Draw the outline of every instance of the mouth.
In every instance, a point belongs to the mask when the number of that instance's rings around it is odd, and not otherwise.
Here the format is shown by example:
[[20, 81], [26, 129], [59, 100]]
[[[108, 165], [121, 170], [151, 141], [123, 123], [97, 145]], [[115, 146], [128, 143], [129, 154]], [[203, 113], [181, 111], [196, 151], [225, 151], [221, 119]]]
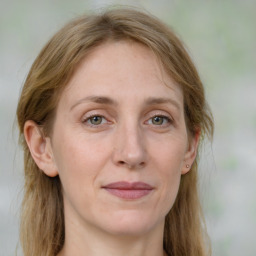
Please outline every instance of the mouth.
[[150, 185], [146, 183], [142, 182], [135, 182], [131, 183], [122, 181], [120, 182], [111, 183], [107, 185], [102, 187], [104, 189], [111, 194], [120, 198], [132, 200], [138, 199], [143, 197], [151, 193], [154, 188]]

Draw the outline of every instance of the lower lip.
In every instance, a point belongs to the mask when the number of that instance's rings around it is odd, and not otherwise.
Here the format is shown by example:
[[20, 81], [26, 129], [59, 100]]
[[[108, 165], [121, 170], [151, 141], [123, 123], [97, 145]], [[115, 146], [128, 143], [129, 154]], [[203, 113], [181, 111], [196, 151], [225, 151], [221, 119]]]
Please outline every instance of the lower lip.
[[109, 193], [120, 198], [127, 199], [138, 199], [143, 197], [149, 194], [152, 190], [150, 189], [131, 189], [127, 190], [123, 189], [115, 189], [105, 188]]

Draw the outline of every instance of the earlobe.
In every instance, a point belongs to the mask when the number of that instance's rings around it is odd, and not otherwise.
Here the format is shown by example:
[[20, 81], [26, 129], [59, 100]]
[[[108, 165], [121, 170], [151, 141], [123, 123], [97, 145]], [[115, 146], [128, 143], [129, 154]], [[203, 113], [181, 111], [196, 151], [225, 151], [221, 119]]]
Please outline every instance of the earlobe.
[[40, 128], [34, 121], [29, 120], [25, 122], [24, 129], [24, 135], [25, 139], [30, 151], [31, 155], [33, 158], [39, 169], [40, 169], [48, 176], [53, 177], [58, 175], [57, 167], [56, 166], [53, 155], [50, 140], [50, 138], [44, 136], [42, 131]]
[[185, 174], [190, 171], [192, 165], [197, 155], [197, 151], [199, 143], [200, 137], [200, 131], [198, 128], [198, 130], [193, 137], [189, 140], [188, 147], [186, 154], [185, 154], [183, 166], [181, 172], [182, 175]]

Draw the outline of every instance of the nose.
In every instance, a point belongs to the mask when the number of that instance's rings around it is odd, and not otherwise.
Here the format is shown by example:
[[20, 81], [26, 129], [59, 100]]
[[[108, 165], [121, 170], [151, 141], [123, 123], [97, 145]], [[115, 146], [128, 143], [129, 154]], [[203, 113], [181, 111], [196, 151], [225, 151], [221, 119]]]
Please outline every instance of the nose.
[[146, 165], [147, 159], [147, 154], [145, 144], [145, 139], [143, 133], [138, 126], [132, 127], [124, 127], [118, 130], [115, 136], [114, 140], [113, 161], [115, 165], [121, 166], [129, 169], [133, 169], [133, 170], [142, 168]]

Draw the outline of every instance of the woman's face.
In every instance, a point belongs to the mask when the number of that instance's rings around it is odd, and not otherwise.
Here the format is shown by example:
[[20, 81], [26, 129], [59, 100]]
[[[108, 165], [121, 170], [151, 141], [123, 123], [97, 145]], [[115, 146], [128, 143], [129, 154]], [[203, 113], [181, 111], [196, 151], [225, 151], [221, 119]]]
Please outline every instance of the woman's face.
[[189, 140], [185, 124], [182, 91], [162, 69], [153, 53], [146, 47], [134, 42], [110, 42], [102, 45], [95, 49], [81, 64], [61, 96], [57, 109], [52, 135], [49, 143], [54, 160], [52, 164], [62, 183], [64, 201], [66, 228], [75, 227], [79, 229], [96, 230], [119, 235], [143, 234], [163, 227], [165, 218], [174, 203], [179, 187], [181, 175], [188, 171], [186, 164], [192, 164], [196, 153], [197, 139]]

